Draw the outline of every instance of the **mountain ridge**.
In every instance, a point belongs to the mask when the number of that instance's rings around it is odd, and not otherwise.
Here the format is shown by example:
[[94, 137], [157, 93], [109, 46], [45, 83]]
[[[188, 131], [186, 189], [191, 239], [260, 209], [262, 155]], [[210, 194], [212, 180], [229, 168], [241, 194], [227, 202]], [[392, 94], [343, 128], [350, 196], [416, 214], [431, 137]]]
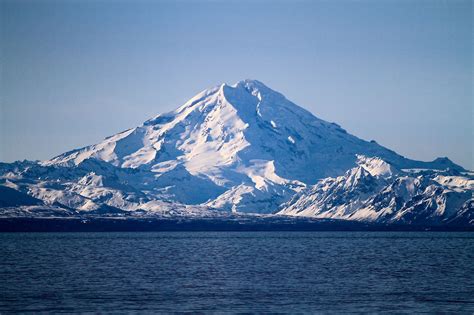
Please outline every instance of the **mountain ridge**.
[[91, 211], [105, 205], [128, 211], [140, 210], [165, 213], [173, 208], [215, 209], [235, 213], [280, 213], [294, 215], [291, 210], [281, 212], [281, 207], [297, 194], [329, 178], [337, 178], [358, 167], [358, 175], [377, 178], [406, 176], [405, 169], [425, 169], [432, 173], [449, 169], [457, 173], [466, 171], [446, 158], [438, 158], [430, 163], [408, 159], [372, 141], [366, 141], [350, 134], [338, 125], [320, 119], [259, 81], [246, 79], [233, 85], [223, 84], [204, 90], [173, 111], [150, 118], [141, 125], [108, 137], [96, 144], [66, 152], [46, 161], [22, 165], [18, 164], [0, 164], [0, 184], [13, 187], [48, 204], [56, 204], [83, 211]]

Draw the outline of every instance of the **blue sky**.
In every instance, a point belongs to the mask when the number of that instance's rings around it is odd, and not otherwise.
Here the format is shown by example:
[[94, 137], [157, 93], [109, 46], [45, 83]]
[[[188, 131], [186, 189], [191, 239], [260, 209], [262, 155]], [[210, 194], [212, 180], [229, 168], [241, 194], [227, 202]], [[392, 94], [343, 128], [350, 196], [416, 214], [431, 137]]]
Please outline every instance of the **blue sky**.
[[336, 122], [353, 134], [367, 140], [373, 139], [407, 157], [429, 161], [438, 156], [446, 156], [464, 166], [474, 170], [473, 147], [472, 33], [472, 1], [253, 1], [8, 1], [1, 1], [0, 160], [46, 159], [71, 149], [95, 143], [107, 136], [140, 124], [151, 116], [176, 108], [202, 89], [224, 82], [232, 83], [245, 78], [258, 79], [323, 119]]

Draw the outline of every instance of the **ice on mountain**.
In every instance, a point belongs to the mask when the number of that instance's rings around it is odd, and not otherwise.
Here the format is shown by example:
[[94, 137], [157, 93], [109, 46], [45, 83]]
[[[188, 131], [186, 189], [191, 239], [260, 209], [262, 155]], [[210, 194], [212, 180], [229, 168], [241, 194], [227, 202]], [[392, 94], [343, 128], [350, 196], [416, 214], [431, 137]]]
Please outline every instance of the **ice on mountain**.
[[[64, 207], [65, 211], [100, 211], [114, 209], [160, 213], [198, 214], [216, 210], [251, 213], [276, 213], [303, 216], [364, 220], [413, 219], [412, 212], [417, 211], [444, 219], [448, 214], [454, 216], [459, 208], [466, 209], [466, 199], [473, 188], [471, 175], [460, 175], [464, 170], [446, 158], [438, 158], [431, 162], [410, 160], [372, 141], [366, 141], [348, 133], [337, 124], [324, 121], [290, 101], [283, 95], [255, 80], [244, 80], [232, 85], [222, 84], [202, 91], [174, 111], [155, 116], [139, 126], [106, 138], [100, 143], [64, 153], [47, 161], [33, 162], [0, 163], [0, 185], [7, 186], [39, 199], [51, 207]], [[417, 173], [403, 171], [407, 169], [424, 169]]]

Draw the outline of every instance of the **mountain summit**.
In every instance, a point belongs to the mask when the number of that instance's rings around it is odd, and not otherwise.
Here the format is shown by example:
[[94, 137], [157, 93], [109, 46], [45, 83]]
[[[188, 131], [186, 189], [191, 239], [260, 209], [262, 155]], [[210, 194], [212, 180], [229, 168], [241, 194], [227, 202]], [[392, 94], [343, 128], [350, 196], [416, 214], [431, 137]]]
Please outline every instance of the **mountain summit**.
[[[445, 157], [430, 162], [424, 162], [408, 159], [372, 141], [368, 142], [349, 134], [337, 124], [324, 121], [288, 100], [282, 95], [256, 80], [245, 80], [232, 85], [224, 84], [202, 91], [176, 110], [151, 118], [138, 127], [130, 129], [107, 138], [97, 144], [67, 152], [49, 160], [38, 163], [29, 162], [0, 165], [3, 185], [27, 194], [50, 205], [64, 206], [80, 211], [93, 211], [107, 206], [122, 210], [166, 211], [177, 208], [197, 212], [212, 209], [250, 213], [275, 213], [294, 196], [303, 194], [311, 185], [318, 185], [323, 179], [345, 177], [350, 169], [360, 167], [360, 176], [388, 179], [380, 174], [372, 175], [365, 165], [389, 173], [393, 179], [407, 169], [465, 171]], [[292, 209], [288, 214], [296, 214]]]

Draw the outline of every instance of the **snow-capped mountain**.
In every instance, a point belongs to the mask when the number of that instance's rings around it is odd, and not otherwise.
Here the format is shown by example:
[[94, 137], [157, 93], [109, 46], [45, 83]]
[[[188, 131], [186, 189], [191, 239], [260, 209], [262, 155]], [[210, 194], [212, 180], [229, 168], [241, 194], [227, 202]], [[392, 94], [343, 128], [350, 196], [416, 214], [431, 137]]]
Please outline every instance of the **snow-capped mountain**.
[[474, 211], [473, 202], [474, 180], [470, 177], [461, 175], [457, 172], [450, 171], [426, 170], [421, 173], [405, 172], [396, 169], [391, 165], [378, 158], [368, 158], [364, 156], [358, 156], [358, 166], [347, 171], [344, 175], [333, 178], [326, 178], [295, 195], [292, 200], [282, 205], [279, 214], [310, 217], [407, 224], [432, 224], [447, 223], [451, 221], [463, 222], [465, 224], [474, 224], [473, 215]]
[[[444, 200], [449, 213], [459, 212], [462, 207], [469, 214], [472, 208], [454, 200], [447, 192], [453, 182], [471, 182], [470, 177], [455, 176], [450, 180], [434, 171], [427, 175], [406, 175], [405, 169], [450, 170], [454, 172], [466, 171], [446, 158], [439, 158], [431, 162], [416, 161], [405, 158], [373, 141], [368, 142], [349, 134], [337, 124], [321, 120], [258, 81], [245, 80], [232, 85], [223, 84], [203, 91], [174, 111], [147, 120], [141, 126], [127, 130], [107, 138], [97, 144], [68, 152], [43, 162], [0, 163], [0, 185], [40, 201], [46, 206], [77, 211], [145, 211], [170, 215], [179, 213], [200, 215], [214, 210], [248, 213], [275, 213], [337, 218], [377, 220], [389, 217], [378, 213], [388, 208], [373, 200], [374, 211], [369, 205], [371, 198], [375, 198], [387, 187], [406, 177], [431, 182], [424, 189], [420, 183], [410, 198], [429, 188], [432, 198]], [[393, 207], [393, 220], [408, 218], [410, 212], [419, 211]], [[466, 196], [473, 191], [472, 184], [460, 188]], [[6, 200], [5, 194], [0, 190], [0, 197]], [[354, 214], [363, 206], [365, 211]], [[411, 208], [421, 209], [418, 203]], [[395, 187], [392, 192], [398, 198]], [[444, 190], [438, 192], [434, 186]]]

